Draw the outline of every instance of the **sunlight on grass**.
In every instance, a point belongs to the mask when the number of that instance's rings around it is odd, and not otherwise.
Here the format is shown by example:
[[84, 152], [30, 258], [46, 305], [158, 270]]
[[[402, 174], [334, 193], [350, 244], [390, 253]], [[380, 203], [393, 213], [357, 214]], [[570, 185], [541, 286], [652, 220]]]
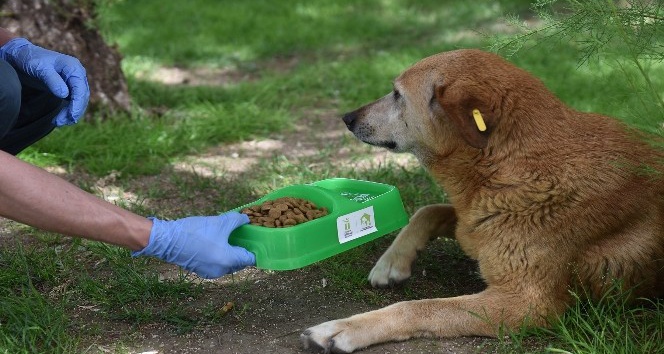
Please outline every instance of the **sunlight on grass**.
[[[288, 55], [305, 51], [322, 52], [362, 46], [374, 41], [373, 47], [386, 43], [389, 48], [409, 40], [416, 41], [431, 33], [450, 33], [460, 26], [469, 26], [463, 19], [474, 18], [486, 18], [490, 15], [499, 16], [502, 10], [499, 5], [484, 5], [452, 2], [442, 6], [436, 1], [411, 2], [380, 0], [365, 1], [339, 0], [331, 2], [274, 1], [228, 2], [221, 3], [201, 0], [169, 4], [167, 9], [158, 4], [159, 11], [154, 10], [157, 1], [117, 2], [100, 10], [102, 29], [111, 42], [117, 42], [127, 57], [138, 55], [151, 57], [165, 65], [226, 65], [239, 61], [255, 60], [277, 55]], [[185, 26], [160, 26], [160, 31], [153, 31], [151, 24], [179, 23]]]
[[[25, 153], [38, 159], [45, 151], [53, 155], [45, 163], [83, 164], [86, 170], [102, 175], [114, 170], [129, 174], [150, 174], [158, 172], [169, 160], [215, 144], [268, 135], [287, 129], [301, 117], [302, 108], [338, 103], [340, 111], [368, 102], [389, 92], [392, 79], [407, 67], [425, 56], [461, 45], [458, 41], [449, 44], [443, 36], [466, 31], [467, 26], [497, 20], [502, 8], [496, 5], [470, 5], [460, 2], [441, 7], [434, 1], [411, 2], [391, 1], [356, 2], [348, 0], [320, 3], [293, 1], [276, 2], [264, 1], [224, 4], [198, 0], [187, 4], [175, 2], [166, 6], [155, 1], [130, 2], [120, 1], [101, 2], [99, 22], [107, 38], [118, 44], [125, 58], [123, 64], [134, 103], [148, 114], [133, 112], [130, 120], [120, 117], [111, 124], [83, 123], [84, 127], [65, 128], [50, 136]], [[253, 82], [239, 82], [223, 87], [169, 87], [140, 79], [147, 73], [153, 73], [164, 66], [193, 67], [202, 66], [232, 68], [241, 76], [243, 72], [257, 77]], [[306, 62], [283, 71], [278, 61], [273, 68], [264, 68], [252, 61], [275, 57], [294, 56]], [[473, 46], [482, 45], [479, 37], [467, 38]], [[164, 112], [163, 117], [152, 119], [150, 111]], [[169, 26], [164, 23], [179, 23], [187, 26]]]

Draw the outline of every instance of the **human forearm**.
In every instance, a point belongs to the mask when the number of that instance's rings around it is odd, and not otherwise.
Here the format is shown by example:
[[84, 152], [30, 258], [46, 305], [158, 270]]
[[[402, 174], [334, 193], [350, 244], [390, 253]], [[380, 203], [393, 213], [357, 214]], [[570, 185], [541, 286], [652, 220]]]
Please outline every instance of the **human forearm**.
[[247, 215], [234, 211], [215, 216], [198, 216], [169, 221], [144, 218], [105, 201], [80, 189], [61, 178], [46, 171], [26, 163], [0, 150], [0, 215], [44, 230], [110, 243], [132, 249], [134, 256], [153, 256], [192, 271], [205, 278], [215, 278], [256, 263], [255, 256], [243, 248], [227, 244], [230, 233], [236, 228], [249, 222]]
[[0, 27], [0, 46], [4, 45], [5, 44], [13, 38], [17, 37], [12, 33], [4, 28]]
[[41, 229], [71, 236], [83, 237], [114, 244], [134, 250], [140, 250], [146, 246], [149, 239], [152, 223], [149, 219], [139, 216], [105, 201], [80, 189], [59, 177], [24, 162], [0, 150], [0, 215]]

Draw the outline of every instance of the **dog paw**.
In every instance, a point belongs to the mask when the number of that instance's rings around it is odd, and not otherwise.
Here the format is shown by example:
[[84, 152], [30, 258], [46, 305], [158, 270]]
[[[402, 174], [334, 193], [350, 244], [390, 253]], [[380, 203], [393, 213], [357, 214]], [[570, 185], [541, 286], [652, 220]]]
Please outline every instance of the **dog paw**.
[[319, 353], [350, 353], [357, 349], [353, 344], [355, 334], [351, 333], [348, 327], [343, 325], [342, 320], [336, 320], [323, 323], [306, 330], [299, 336], [305, 349]]
[[371, 271], [368, 278], [372, 286], [377, 287], [386, 287], [398, 284], [408, 279], [411, 275], [411, 267], [413, 259], [410, 258], [400, 253], [387, 251], [385, 254], [383, 254]]

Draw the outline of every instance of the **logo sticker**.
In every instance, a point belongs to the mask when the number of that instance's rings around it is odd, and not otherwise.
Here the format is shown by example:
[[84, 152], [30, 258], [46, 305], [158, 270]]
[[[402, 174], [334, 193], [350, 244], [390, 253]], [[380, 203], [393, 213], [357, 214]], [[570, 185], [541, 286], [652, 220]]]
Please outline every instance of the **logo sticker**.
[[338, 238], [340, 243], [344, 243], [361, 237], [377, 231], [375, 222], [373, 206], [338, 217], [337, 222]]

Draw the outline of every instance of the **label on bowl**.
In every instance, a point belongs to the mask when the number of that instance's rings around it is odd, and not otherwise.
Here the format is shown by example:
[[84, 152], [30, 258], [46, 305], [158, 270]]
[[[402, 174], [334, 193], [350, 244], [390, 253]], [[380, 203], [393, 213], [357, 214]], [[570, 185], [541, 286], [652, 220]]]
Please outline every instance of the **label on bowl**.
[[361, 237], [377, 231], [374, 214], [373, 206], [372, 206], [347, 214], [341, 216], [337, 218], [337, 224], [338, 238], [340, 243], [344, 243]]

